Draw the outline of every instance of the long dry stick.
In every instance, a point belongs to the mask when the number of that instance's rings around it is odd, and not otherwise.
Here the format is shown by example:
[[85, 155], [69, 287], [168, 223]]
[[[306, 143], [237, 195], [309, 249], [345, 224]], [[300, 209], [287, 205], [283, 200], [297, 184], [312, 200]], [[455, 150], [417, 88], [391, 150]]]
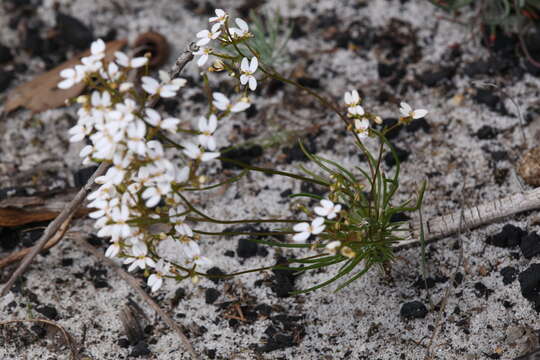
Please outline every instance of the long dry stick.
[[[0, 296], [4, 296], [9, 290], [18, 277], [21, 276], [33, 260], [42, 249], [51, 237], [55, 235], [60, 227], [68, 218], [70, 219], [80, 206], [90, 191], [96, 178], [104, 174], [109, 164], [108, 162], [102, 162], [92, 176], [69, 204], [58, 216], [54, 221], [49, 224], [41, 237], [33, 248], [24, 258], [19, 266], [2, 289]], [[182, 53], [177, 59], [170, 73], [171, 78], [177, 77], [188, 62], [192, 60], [194, 56], [192, 52], [196, 50], [193, 44], [190, 44], [187, 50]], [[157, 103], [158, 99], [154, 97], [147, 106], [152, 107]]]
[[103, 255], [103, 253], [87, 243], [83, 236], [77, 236], [79, 237], [74, 237], [81, 246], [86, 250], [90, 252], [102, 262], [112, 267], [120, 277], [126, 281], [150, 306], [162, 319], [168, 326], [176, 332], [187, 350], [192, 356], [193, 360], [199, 359], [188, 339], [176, 322], [139, 286], [139, 281], [121, 268], [113, 261]]
[[17, 319], [13, 320], [4, 321], [0, 322], [0, 326], [2, 326], [14, 323], [31, 322], [45, 323], [46, 324], [58, 328], [62, 334], [64, 338], [66, 344], [70, 350], [72, 360], [76, 360], [80, 359], [80, 355], [78, 351], [77, 352], [77, 347], [75, 342], [72, 336], [61, 326], [57, 323], [49, 320], [43, 319]]
[[49, 224], [36, 244], [28, 254], [24, 258], [19, 266], [2, 289], [0, 296], [4, 296], [9, 290], [18, 277], [21, 276], [36, 256], [43, 248], [50, 238], [54, 236], [65, 221], [69, 222], [90, 191], [95, 180], [99, 176], [103, 175], [108, 167], [108, 163], [102, 162], [85, 185], [80, 190], [74, 198], [63, 211], [59, 214], [57, 218]]
[[[461, 228], [464, 230], [472, 229], [485, 224], [500, 220], [506, 217], [522, 212], [540, 208], [540, 188], [526, 192], [519, 193], [470, 208], [463, 210], [463, 222]], [[431, 241], [446, 237], [459, 231], [460, 227], [460, 214], [462, 209], [453, 213], [433, 218], [432, 218], [425, 223], [424, 234], [426, 241]], [[399, 248], [419, 244], [420, 232], [420, 224], [416, 222], [409, 223], [410, 233], [410, 237], [401, 241], [395, 245]]]

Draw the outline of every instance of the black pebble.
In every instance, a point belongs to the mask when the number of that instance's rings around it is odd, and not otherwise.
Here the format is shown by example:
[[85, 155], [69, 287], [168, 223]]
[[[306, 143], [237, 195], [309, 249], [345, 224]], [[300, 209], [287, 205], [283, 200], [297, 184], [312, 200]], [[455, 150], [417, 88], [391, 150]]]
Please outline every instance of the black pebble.
[[12, 72], [1, 70], [0, 73], [0, 92], [6, 90], [9, 86], [14, 77]]
[[35, 229], [21, 231], [20, 238], [22, 245], [26, 247], [30, 247], [40, 238], [44, 231], [44, 228], [37, 228]]
[[252, 257], [257, 255], [259, 244], [246, 238], [238, 239], [238, 243], [237, 247], [236, 252], [239, 257], [246, 258]]
[[258, 352], [266, 353], [281, 349], [287, 348], [295, 345], [294, 338], [292, 335], [278, 334], [273, 334], [267, 338], [266, 342], [263, 346], [259, 346], [257, 349]]
[[535, 256], [540, 254], [540, 236], [535, 232], [533, 232], [521, 238], [520, 248], [524, 257], [527, 259], [530, 259]]
[[122, 348], [128, 348], [130, 345], [129, 340], [126, 338], [120, 338], [117, 342], [118, 346], [120, 346]]
[[73, 258], [62, 258], [61, 262], [62, 266], [69, 267], [67, 266], [72, 266], [74, 261]]
[[316, 78], [300, 77], [297, 81], [299, 84], [305, 87], [317, 89], [320, 88], [320, 80]]
[[488, 237], [486, 241], [488, 244], [499, 247], [507, 248], [511, 248], [517, 246], [521, 243], [521, 240], [525, 233], [521, 228], [515, 226], [510, 224], [506, 224], [499, 233]]
[[401, 309], [400, 311], [400, 315], [406, 318], [423, 318], [427, 315], [428, 311], [426, 307], [422, 302], [418, 301], [414, 301], [403, 304]]
[[416, 132], [421, 129], [426, 133], [430, 133], [431, 131], [431, 126], [424, 117], [419, 119], [413, 119], [409, 124], [405, 126], [405, 130], [412, 133]]
[[270, 316], [273, 310], [273, 309], [270, 305], [264, 304], [260, 304], [255, 307], [255, 311], [256, 311], [261, 315], [266, 316]]
[[146, 356], [150, 354], [150, 351], [147, 344], [143, 341], [139, 341], [136, 345], [134, 345], [131, 353], [130, 356], [135, 357], [139, 357]]
[[58, 13], [56, 19], [57, 26], [61, 34], [62, 39], [63, 39], [69, 44], [79, 49], [86, 49], [90, 45], [93, 40], [93, 36], [91, 30], [84, 24], [78, 19], [66, 14]]
[[513, 267], [509, 266], [502, 268], [499, 273], [503, 276], [503, 284], [506, 285], [511, 284], [516, 278], [518, 274], [518, 270]]
[[[206, 272], [207, 275], [220, 276], [226, 275], [220, 268], [216, 267], [213, 267]], [[224, 279], [220, 277], [210, 277], [208, 279], [217, 284], [218, 283]]]
[[494, 93], [495, 89], [477, 89], [476, 94], [472, 97], [478, 103], [487, 105], [492, 111], [497, 112], [503, 115], [507, 115], [508, 112], [503, 102], [499, 96]]
[[56, 309], [53, 306], [49, 305], [42, 305], [35, 308], [35, 310], [41, 314], [49, 319], [54, 320], [58, 320], [58, 313]]
[[5, 63], [10, 61], [13, 60], [13, 56], [9, 48], [1, 44], [0, 45], [0, 63]]
[[435, 71], [428, 71], [418, 76], [418, 80], [424, 84], [429, 87], [433, 87], [437, 85], [446, 79], [451, 79], [455, 73], [455, 68], [446, 67]]
[[228, 257], [233, 257], [235, 256], [235, 252], [231, 250], [228, 250], [224, 252], [224, 255]]
[[42, 338], [44, 338], [45, 337], [47, 333], [46, 329], [42, 326], [37, 324], [33, 324], [30, 329], [35, 333], [37, 337]]
[[474, 285], [476, 296], [480, 298], [480, 297], [488, 299], [487, 298], [494, 292], [493, 290], [486, 287], [483, 283], [479, 282], [478, 282], [474, 284]]
[[386, 78], [396, 74], [400, 71], [398, 63], [387, 63], [379, 62], [377, 67], [379, 78]]
[[[272, 272], [274, 273], [273, 282], [271, 287], [278, 297], [282, 298], [290, 296], [290, 292], [294, 291], [294, 285], [295, 279], [294, 270], [278, 269], [273, 269]], [[280, 257], [276, 262], [276, 266], [287, 266], [287, 258]]]
[[218, 298], [221, 294], [217, 289], [212, 288], [208, 288], [205, 292], [205, 300], [206, 304], [213, 304]]
[[[400, 163], [401, 163], [407, 160], [410, 154], [407, 150], [394, 146], [397, 157]], [[385, 164], [389, 167], [392, 167], [396, 165], [396, 160], [394, 157], [392, 152], [387, 152], [384, 156], [384, 160]]]
[[498, 133], [498, 130], [488, 125], [483, 125], [474, 135], [477, 137], [482, 140], [487, 140], [492, 139], [496, 137]]
[[411, 219], [409, 216], [402, 212], [398, 212], [391, 215], [390, 222], [400, 222], [407, 221]]
[[531, 264], [528, 269], [519, 274], [519, 281], [522, 295], [528, 300], [533, 303], [534, 308], [538, 312], [540, 312], [540, 262], [535, 264]]
[[[243, 147], [235, 149], [230, 150], [222, 153], [222, 157], [242, 162], [251, 165], [254, 160], [259, 157], [263, 155], [263, 148], [258, 145], [253, 145], [251, 146]], [[221, 164], [223, 169], [242, 169], [242, 167], [233, 163], [221, 160]]]
[[75, 187], [79, 188], [85, 185], [93, 174], [97, 168], [97, 166], [89, 166], [91, 167], [87, 167], [77, 170], [74, 174], [74, 179]]

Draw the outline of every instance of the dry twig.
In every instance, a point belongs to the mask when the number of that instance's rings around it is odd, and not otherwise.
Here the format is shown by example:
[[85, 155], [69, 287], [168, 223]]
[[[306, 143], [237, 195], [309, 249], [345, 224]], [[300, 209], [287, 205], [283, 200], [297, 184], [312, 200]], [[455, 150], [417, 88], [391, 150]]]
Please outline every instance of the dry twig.
[[[461, 210], [455, 212], [450, 214], [432, 218], [425, 223], [425, 241], [431, 241], [443, 238], [458, 232], [462, 222], [462, 229], [467, 230], [502, 219], [515, 214], [540, 208], [540, 188], [535, 189], [527, 192], [522, 192], [497, 200], [469, 208], [463, 210], [463, 222], [460, 218]], [[410, 237], [397, 243], [396, 247], [399, 248], [414, 245], [419, 245], [420, 224], [412, 222], [409, 224], [410, 232]]]

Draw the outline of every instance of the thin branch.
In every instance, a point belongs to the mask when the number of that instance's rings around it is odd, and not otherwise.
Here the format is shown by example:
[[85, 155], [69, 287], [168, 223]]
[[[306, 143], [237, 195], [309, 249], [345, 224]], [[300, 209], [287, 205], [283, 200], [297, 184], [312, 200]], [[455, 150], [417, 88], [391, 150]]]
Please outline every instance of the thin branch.
[[108, 163], [102, 162], [88, 181], [81, 189], [65, 209], [60, 213], [56, 219], [49, 224], [36, 244], [28, 254], [24, 258], [19, 266], [2, 289], [0, 296], [5, 296], [13, 284], [25, 271], [33, 260], [41, 251], [50, 238], [55, 235], [65, 221], [69, 222], [75, 213], [87, 196], [91, 189], [94, 182], [97, 177], [103, 175], [108, 167]]
[[[517, 193], [502, 199], [492, 201], [470, 208], [463, 210], [463, 223], [462, 227], [464, 230], [471, 229], [502, 219], [515, 214], [540, 208], [540, 187], [530, 191]], [[426, 241], [431, 241], [443, 238], [458, 232], [460, 228], [460, 211], [433, 218], [432, 218], [425, 223], [425, 237]], [[399, 248], [419, 244], [420, 225], [416, 221], [409, 224], [410, 237], [397, 243], [395, 247]]]
[[139, 281], [120, 267], [113, 261], [102, 254], [102, 252], [95, 248], [85, 241], [84, 236], [76, 236], [74, 238], [83, 248], [91, 253], [101, 261], [101, 262], [106, 264], [113, 268], [117, 274], [131, 286], [148, 304], [162, 319], [168, 326], [176, 332], [187, 350], [192, 356], [192, 360], [197, 360], [198, 357], [188, 339], [176, 322], [139, 286]]

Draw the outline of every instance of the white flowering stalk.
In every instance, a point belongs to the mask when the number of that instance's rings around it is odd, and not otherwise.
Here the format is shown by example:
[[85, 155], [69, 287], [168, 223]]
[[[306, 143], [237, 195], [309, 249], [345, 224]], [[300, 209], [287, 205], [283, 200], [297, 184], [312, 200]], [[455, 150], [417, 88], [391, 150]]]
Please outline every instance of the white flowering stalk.
[[[207, 267], [212, 263], [203, 253], [186, 217], [189, 213], [188, 206], [180, 195], [182, 188], [193, 185], [199, 177], [194, 174], [200, 163], [213, 160], [220, 156], [214, 136], [219, 120], [229, 113], [242, 111], [249, 107], [249, 102], [242, 99], [232, 105], [226, 97], [217, 93], [213, 95], [218, 101], [216, 108], [224, 112], [219, 117], [212, 113], [207, 117], [201, 116], [198, 125], [199, 131], [187, 132], [179, 130], [180, 120], [163, 114], [147, 106], [153, 99], [174, 97], [186, 83], [185, 79], [177, 78], [171, 79], [167, 73], [160, 71], [159, 80], [149, 76], [141, 77], [143, 93], [137, 92], [132, 83], [127, 81], [129, 71], [144, 67], [149, 60], [145, 57], [131, 57], [121, 52], [115, 52], [115, 61], [104, 63], [106, 45], [101, 39], [91, 44], [91, 55], [81, 59], [81, 63], [70, 69], [61, 70], [59, 88], [66, 89], [79, 83], [91, 81], [94, 88], [90, 95], [80, 96], [76, 101], [82, 105], [78, 112], [78, 122], [69, 132], [71, 142], [78, 142], [86, 139], [87, 143], [80, 152], [84, 164], [103, 162], [111, 163], [108, 171], [96, 180], [100, 187], [88, 196], [90, 208], [96, 209], [89, 216], [95, 220], [98, 236], [110, 238], [110, 243], [105, 256], [123, 258], [130, 271], [142, 268], [148, 276], [148, 284], [154, 292], [161, 287], [164, 278], [174, 278], [195, 277], [195, 267]], [[183, 160], [172, 161], [160, 140], [161, 135], [166, 133], [182, 143]], [[183, 252], [183, 259], [169, 259], [159, 251], [159, 242], [166, 240], [178, 241]], [[149, 225], [159, 223], [169, 225], [169, 230], [156, 234]], [[210, 34], [206, 34], [209, 42], [221, 33], [216, 29]]]

